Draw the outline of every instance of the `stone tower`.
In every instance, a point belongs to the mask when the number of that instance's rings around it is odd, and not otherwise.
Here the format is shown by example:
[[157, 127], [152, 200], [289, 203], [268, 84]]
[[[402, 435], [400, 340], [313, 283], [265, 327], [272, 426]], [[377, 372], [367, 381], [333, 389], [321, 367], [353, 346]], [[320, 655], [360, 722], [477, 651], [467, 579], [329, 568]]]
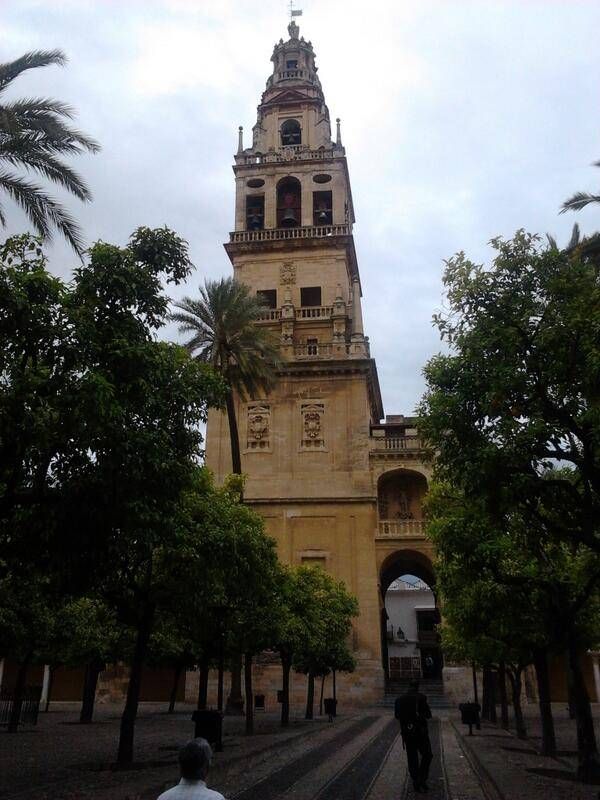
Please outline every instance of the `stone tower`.
[[[376, 367], [363, 329], [360, 277], [352, 233], [354, 214], [348, 167], [338, 119], [334, 136], [317, 69], [312, 43], [299, 36], [298, 26], [291, 21], [288, 41], [280, 40], [272, 54], [273, 70], [260, 101], [251, 147], [244, 150], [241, 127], [234, 169], [236, 183], [235, 228], [226, 247], [236, 278], [264, 297], [265, 309], [258, 324], [268, 326], [280, 342], [283, 365], [271, 395], [237, 403], [243, 470], [247, 477], [245, 498], [264, 518], [267, 532], [276, 539], [281, 560], [290, 564], [318, 564], [347, 585], [360, 603], [360, 616], [354, 626], [353, 644], [359, 669], [345, 680], [355, 702], [372, 702], [382, 696], [386, 666], [382, 659], [382, 596], [379, 590], [382, 563], [397, 546], [392, 534], [410, 530], [422, 539], [422, 528], [413, 515], [410, 526], [394, 523], [382, 529], [378, 517], [378, 478], [414, 460], [418, 449], [409, 445], [411, 421], [399, 416], [391, 424], [380, 424], [383, 412]], [[232, 468], [226, 415], [214, 412], [208, 417], [207, 463], [220, 481]], [[406, 491], [420, 509], [421, 487]], [[388, 447], [403, 437], [404, 446]]]

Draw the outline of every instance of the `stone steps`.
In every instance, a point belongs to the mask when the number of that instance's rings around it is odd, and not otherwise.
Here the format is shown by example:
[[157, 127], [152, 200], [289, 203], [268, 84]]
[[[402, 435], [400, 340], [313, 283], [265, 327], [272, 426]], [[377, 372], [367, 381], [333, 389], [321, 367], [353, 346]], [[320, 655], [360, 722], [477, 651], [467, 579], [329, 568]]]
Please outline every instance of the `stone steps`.
[[[419, 690], [426, 695], [429, 704], [432, 709], [449, 709], [455, 707], [445, 695], [443, 681], [438, 679], [421, 679]], [[380, 704], [385, 707], [393, 707], [397, 697], [407, 692], [410, 687], [410, 682], [408, 681], [398, 681], [388, 682], [383, 700]]]

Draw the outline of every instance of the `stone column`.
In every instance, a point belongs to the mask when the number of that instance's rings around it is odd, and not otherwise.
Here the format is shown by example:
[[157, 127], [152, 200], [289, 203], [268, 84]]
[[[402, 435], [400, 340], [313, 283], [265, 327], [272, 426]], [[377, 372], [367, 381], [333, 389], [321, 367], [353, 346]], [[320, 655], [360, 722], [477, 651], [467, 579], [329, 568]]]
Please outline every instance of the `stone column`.
[[284, 358], [289, 360], [293, 358], [294, 354], [293, 341], [295, 314], [295, 309], [291, 297], [291, 289], [287, 286], [284, 291], [284, 301], [281, 307], [281, 352]]
[[366, 349], [363, 324], [360, 294], [360, 286], [358, 277], [354, 277], [352, 285], [352, 316], [351, 355], [358, 358], [365, 357], [366, 353]]

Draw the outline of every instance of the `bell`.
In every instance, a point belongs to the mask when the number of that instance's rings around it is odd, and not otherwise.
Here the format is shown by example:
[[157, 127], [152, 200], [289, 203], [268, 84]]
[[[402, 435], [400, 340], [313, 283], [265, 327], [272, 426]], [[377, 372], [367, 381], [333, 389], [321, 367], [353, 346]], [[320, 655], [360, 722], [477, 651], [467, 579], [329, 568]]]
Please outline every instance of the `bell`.
[[298, 223], [297, 219], [295, 215], [295, 210], [292, 208], [287, 208], [282, 218], [281, 222], [282, 226], [296, 226]]
[[249, 228], [253, 230], [257, 230], [261, 228], [261, 219], [257, 214], [253, 214], [255, 215], [252, 215], [249, 221]]
[[325, 210], [321, 210], [318, 215], [318, 221], [322, 223], [326, 223], [328, 219], [328, 215], [326, 211]]

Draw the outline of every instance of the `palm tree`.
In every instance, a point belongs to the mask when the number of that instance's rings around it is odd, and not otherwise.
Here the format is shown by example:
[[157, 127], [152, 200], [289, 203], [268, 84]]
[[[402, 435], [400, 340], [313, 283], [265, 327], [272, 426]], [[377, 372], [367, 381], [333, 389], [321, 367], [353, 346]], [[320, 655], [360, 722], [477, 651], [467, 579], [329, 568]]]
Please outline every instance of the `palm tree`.
[[[50, 241], [52, 227], [57, 228], [80, 256], [84, 246], [80, 229], [70, 214], [38, 184], [11, 169], [15, 168], [35, 173], [64, 188], [83, 201], [91, 201], [91, 194], [82, 178], [61, 160], [59, 156], [99, 151], [100, 147], [95, 141], [66, 123], [75, 116], [72, 107], [59, 101], [47, 98], [27, 98], [10, 101], [3, 98], [2, 94], [19, 75], [29, 69], [55, 64], [62, 66], [66, 63], [66, 56], [59, 50], [29, 52], [11, 63], [0, 64], [0, 166], [0, 187], [24, 210], [37, 232]], [[0, 225], [6, 226], [5, 212], [0, 204]]]
[[[260, 392], [268, 392], [274, 383], [276, 366], [280, 361], [278, 349], [270, 332], [255, 324], [264, 305], [259, 297], [250, 294], [249, 288], [231, 277], [217, 281], [206, 281], [198, 300], [187, 297], [174, 305], [180, 310], [169, 315], [171, 320], [179, 323], [179, 333], [192, 335], [184, 346], [194, 357], [209, 364], [223, 376], [228, 386], [226, 405], [229, 427], [233, 473], [242, 475], [239, 437], [235, 409], [234, 392], [243, 400], [248, 396], [254, 397]], [[226, 707], [230, 713], [242, 713], [244, 701], [241, 692], [241, 654], [233, 658], [231, 669], [231, 685]]]
[[239, 438], [234, 399], [234, 392], [243, 400], [263, 392], [268, 392], [275, 380], [275, 369], [280, 360], [278, 349], [270, 332], [255, 324], [264, 305], [258, 297], [251, 295], [248, 287], [232, 278], [226, 278], [218, 281], [207, 280], [204, 288], [200, 288], [200, 299], [186, 298], [174, 304], [178, 311], [171, 314], [169, 318], [179, 324], [179, 334], [192, 334], [184, 346], [194, 357], [213, 366], [224, 378], [228, 386], [226, 405], [230, 436], [233, 473], [242, 474]]
[[[600, 195], [595, 195], [583, 192], [578, 192], [562, 204], [560, 214], [570, 210], [577, 211], [581, 210], [591, 203], [600, 203]], [[600, 167], [600, 161], [593, 163], [593, 166]]]

